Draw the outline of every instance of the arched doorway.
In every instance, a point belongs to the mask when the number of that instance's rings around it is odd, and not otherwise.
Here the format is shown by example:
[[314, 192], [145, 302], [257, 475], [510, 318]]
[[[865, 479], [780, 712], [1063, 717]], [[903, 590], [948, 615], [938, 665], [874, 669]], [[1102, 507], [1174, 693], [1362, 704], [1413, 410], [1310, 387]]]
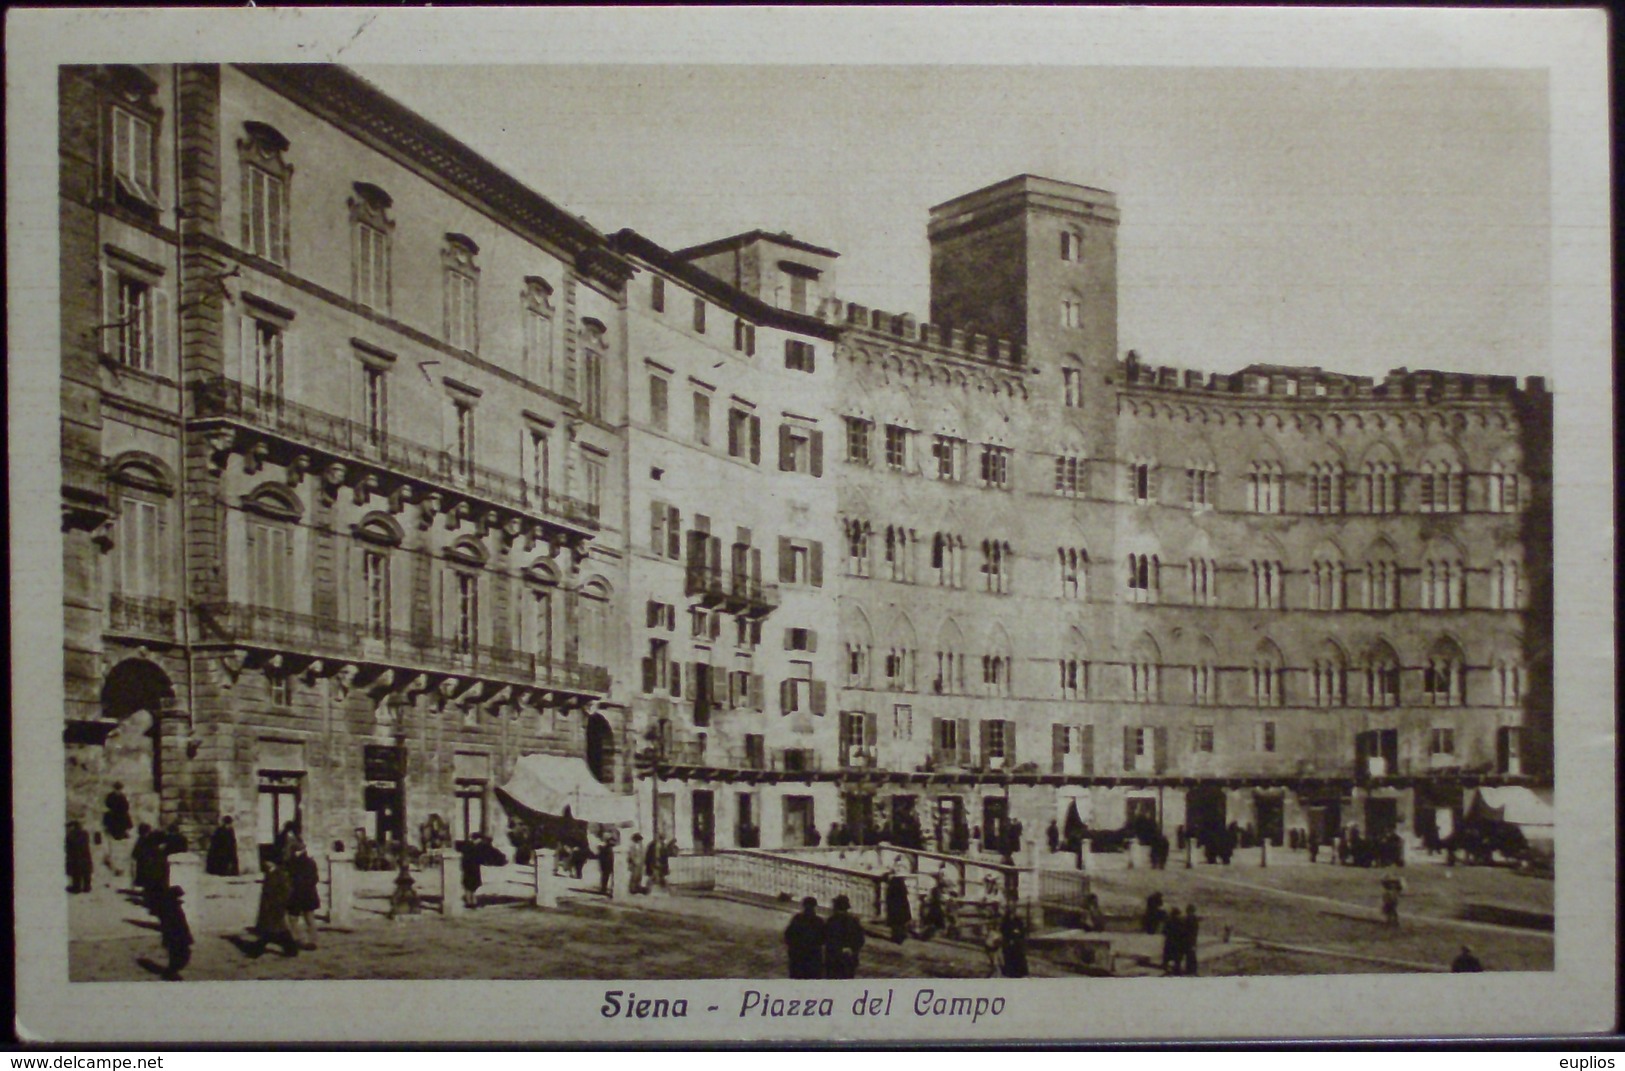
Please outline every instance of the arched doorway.
[[159, 740], [159, 721], [162, 713], [174, 707], [175, 695], [172, 683], [162, 667], [144, 658], [129, 658], [117, 664], [106, 676], [100, 695], [102, 723], [111, 726], [98, 746], [81, 746], [70, 752], [82, 784], [80, 794], [75, 794], [70, 784], [70, 799], [78, 795], [95, 813], [88, 817], [99, 823], [103, 799], [116, 783], [122, 784], [134, 822], [159, 823], [163, 776]]
[[594, 714], [588, 717], [586, 724], [586, 760], [592, 774], [600, 783], [611, 784], [615, 781], [616, 749], [613, 730], [605, 716]]

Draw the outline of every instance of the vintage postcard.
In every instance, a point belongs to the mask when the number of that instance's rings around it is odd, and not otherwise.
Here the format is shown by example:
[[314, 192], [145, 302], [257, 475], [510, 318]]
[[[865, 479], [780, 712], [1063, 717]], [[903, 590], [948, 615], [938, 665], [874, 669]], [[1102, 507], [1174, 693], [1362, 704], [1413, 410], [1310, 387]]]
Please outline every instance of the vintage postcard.
[[1575, 1033], [1612, 1025], [1615, 893], [1612, 495], [1606, 17], [1597, 11], [921, 9], [12, 11], [7, 32], [15, 840], [20, 1035], [52, 1041], [871, 1042]]

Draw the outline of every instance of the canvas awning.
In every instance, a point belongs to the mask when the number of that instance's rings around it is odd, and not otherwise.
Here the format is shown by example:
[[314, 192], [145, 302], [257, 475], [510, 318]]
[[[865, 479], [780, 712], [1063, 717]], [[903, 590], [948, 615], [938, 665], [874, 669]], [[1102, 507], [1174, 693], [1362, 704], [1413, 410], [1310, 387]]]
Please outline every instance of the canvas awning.
[[1520, 826], [1526, 836], [1551, 836], [1555, 821], [1551, 794], [1520, 786], [1479, 787], [1467, 812], [1469, 816], [1486, 818], [1493, 821], [1503, 821]]
[[560, 816], [568, 815], [578, 820], [609, 825], [630, 825], [636, 818], [636, 797], [617, 793], [598, 781], [581, 758], [573, 756], [530, 754], [519, 758], [512, 778], [496, 790], [500, 795], [525, 809], [541, 814]]

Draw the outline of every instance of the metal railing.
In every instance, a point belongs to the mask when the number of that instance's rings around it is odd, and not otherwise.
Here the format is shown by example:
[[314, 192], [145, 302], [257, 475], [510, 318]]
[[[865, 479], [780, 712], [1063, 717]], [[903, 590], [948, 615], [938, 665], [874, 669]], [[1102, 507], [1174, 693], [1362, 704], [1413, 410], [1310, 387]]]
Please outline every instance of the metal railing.
[[713, 854], [679, 854], [668, 857], [667, 864], [667, 885], [699, 889], [711, 889], [716, 887], [717, 856]]
[[606, 668], [500, 647], [467, 643], [417, 632], [378, 628], [328, 617], [308, 615], [242, 603], [214, 603], [197, 605], [198, 627], [195, 634], [200, 642], [223, 641], [304, 650], [332, 657], [420, 666], [428, 669], [488, 677], [525, 685], [569, 691], [603, 693], [609, 690], [610, 676]]
[[106, 630], [110, 632], [128, 633], [173, 640], [176, 634], [176, 603], [170, 599], [114, 593], [109, 596]]
[[737, 572], [729, 573], [722, 569], [690, 564], [685, 571], [685, 596], [699, 596], [705, 605], [719, 605], [730, 612], [750, 614], [765, 614], [777, 609], [780, 601], [778, 587]]
[[524, 512], [543, 515], [591, 531], [599, 529], [599, 510], [593, 504], [533, 485], [514, 475], [465, 461], [450, 454], [321, 410], [294, 403], [219, 375], [197, 382], [193, 388], [193, 415], [200, 419], [231, 419], [280, 435], [296, 443], [314, 446], [388, 470]]
[[883, 875], [862, 870], [760, 851], [739, 849], [720, 852], [715, 855], [715, 889], [739, 892], [774, 900], [796, 903], [808, 896], [815, 897], [826, 910], [837, 895], [846, 895], [855, 914], [880, 917], [884, 879]]

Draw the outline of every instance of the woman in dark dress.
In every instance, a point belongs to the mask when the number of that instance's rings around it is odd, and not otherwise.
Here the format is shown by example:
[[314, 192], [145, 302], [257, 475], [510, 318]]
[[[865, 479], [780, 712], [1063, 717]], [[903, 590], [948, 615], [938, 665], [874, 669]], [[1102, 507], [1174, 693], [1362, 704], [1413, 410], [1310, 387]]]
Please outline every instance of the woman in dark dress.
[[317, 947], [314, 914], [320, 907], [319, 883], [320, 877], [316, 862], [308, 855], [301, 841], [297, 837], [290, 839], [287, 868], [290, 886], [287, 911], [295, 935], [302, 928], [307, 936], [301, 947], [311, 951]]
[[1000, 927], [1003, 976], [1011, 978], [1023, 978], [1028, 976], [1027, 949], [1027, 927], [1014, 904], [1007, 904]]
[[908, 885], [904, 878], [894, 874], [887, 877], [885, 889], [885, 912], [893, 943], [903, 944], [908, 936], [908, 928], [912, 918]]
[[287, 916], [291, 891], [290, 875], [286, 868], [274, 862], [268, 862], [265, 867], [261, 896], [254, 929], [258, 937], [258, 947], [250, 954], [261, 955], [271, 943], [278, 945], [286, 956], [297, 956], [299, 948], [290, 929]]
[[237, 844], [231, 816], [223, 816], [211, 837], [206, 859], [206, 872], [211, 875], [222, 876], [237, 876], [239, 872]]

